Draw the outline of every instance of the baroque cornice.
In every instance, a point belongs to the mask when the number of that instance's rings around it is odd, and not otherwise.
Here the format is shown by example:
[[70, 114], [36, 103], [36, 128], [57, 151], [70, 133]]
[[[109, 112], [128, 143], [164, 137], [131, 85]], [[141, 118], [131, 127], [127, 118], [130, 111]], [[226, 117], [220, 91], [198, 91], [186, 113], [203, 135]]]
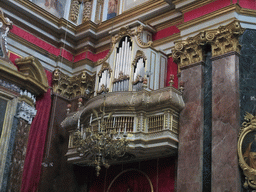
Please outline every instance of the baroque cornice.
[[221, 26], [216, 29], [211, 30], [203, 31], [193, 37], [190, 37], [185, 40], [175, 42], [175, 46], [173, 50], [172, 49], [172, 54], [174, 61], [178, 64], [180, 68], [187, 66], [191, 64], [203, 61], [203, 45], [210, 44], [212, 51], [212, 55], [213, 57], [217, 56], [222, 55], [228, 52], [234, 51], [239, 53], [241, 47], [239, 43], [238, 38], [244, 31], [239, 22], [240, 21], [234, 21], [229, 24], [225, 26]]

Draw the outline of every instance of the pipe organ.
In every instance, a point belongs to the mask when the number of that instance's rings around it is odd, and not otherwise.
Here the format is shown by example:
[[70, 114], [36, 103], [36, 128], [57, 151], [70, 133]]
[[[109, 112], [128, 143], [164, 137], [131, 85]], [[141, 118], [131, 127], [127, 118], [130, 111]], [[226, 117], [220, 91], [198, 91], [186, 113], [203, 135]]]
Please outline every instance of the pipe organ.
[[137, 61], [137, 62], [134, 67], [133, 81], [132, 85], [133, 83], [133, 91], [137, 91], [142, 90], [143, 78], [144, 80], [145, 72], [145, 62], [143, 58], [139, 58]]
[[131, 66], [132, 48], [132, 43], [130, 37], [126, 36], [124, 37], [123, 37], [119, 44], [119, 46], [117, 49], [116, 59], [115, 64], [114, 74], [113, 87], [113, 92], [120, 91], [129, 91], [129, 83]]

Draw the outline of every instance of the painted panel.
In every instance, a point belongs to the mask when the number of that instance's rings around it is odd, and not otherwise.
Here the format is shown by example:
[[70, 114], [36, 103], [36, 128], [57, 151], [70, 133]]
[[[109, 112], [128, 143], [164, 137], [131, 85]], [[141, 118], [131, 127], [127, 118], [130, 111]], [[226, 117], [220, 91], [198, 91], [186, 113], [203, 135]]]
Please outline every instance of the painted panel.
[[109, 0], [108, 5], [107, 19], [110, 19], [116, 16], [118, 12], [118, 0]]
[[64, 16], [64, 12], [66, 1], [67, 0], [32, 0], [32, 2], [36, 4], [52, 14], [58, 17], [62, 17]]

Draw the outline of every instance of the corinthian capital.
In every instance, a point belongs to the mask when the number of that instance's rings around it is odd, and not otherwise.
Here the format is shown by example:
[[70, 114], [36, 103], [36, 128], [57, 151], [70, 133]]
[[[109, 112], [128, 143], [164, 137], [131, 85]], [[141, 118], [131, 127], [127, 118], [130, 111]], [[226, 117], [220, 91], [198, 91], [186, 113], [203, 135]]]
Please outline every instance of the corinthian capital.
[[172, 51], [174, 61], [178, 64], [180, 68], [202, 61], [203, 61], [203, 45], [207, 44], [211, 45], [212, 57], [222, 55], [228, 52], [234, 51], [239, 53], [241, 48], [238, 38], [244, 31], [239, 22], [240, 21], [234, 21], [229, 24], [225, 26], [221, 26], [216, 29], [214, 29], [203, 31], [196, 35], [197, 36], [187, 38], [186, 40], [178, 41], [175, 43], [175, 47]]

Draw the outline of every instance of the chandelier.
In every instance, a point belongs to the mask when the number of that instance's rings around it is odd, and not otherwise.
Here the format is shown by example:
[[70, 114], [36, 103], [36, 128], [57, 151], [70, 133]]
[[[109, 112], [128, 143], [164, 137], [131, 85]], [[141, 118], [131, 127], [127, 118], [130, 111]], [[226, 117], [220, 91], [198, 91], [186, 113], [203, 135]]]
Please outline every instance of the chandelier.
[[109, 167], [108, 160], [116, 160], [123, 157], [126, 153], [128, 144], [129, 143], [127, 139], [126, 124], [124, 130], [119, 129], [115, 128], [115, 119], [114, 117], [113, 128], [107, 128], [106, 124], [106, 120], [110, 119], [113, 113], [106, 115], [105, 112], [105, 100], [103, 104], [103, 108], [104, 109], [100, 108], [101, 116], [98, 115], [97, 111], [93, 108], [93, 112], [98, 122], [98, 129], [97, 131], [93, 129], [92, 124], [91, 126], [92, 120], [92, 113], [89, 124], [91, 127], [84, 129], [83, 125], [80, 126], [80, 118], [78, 121], [78, 129], [75, 134], [77, 138], [74, 144], [77, 146], [77, 150], [80, 154], [81, 157], [89, 157], [88, 166], [95, 166], [96, 172], [98, 177], [102, 166]]

